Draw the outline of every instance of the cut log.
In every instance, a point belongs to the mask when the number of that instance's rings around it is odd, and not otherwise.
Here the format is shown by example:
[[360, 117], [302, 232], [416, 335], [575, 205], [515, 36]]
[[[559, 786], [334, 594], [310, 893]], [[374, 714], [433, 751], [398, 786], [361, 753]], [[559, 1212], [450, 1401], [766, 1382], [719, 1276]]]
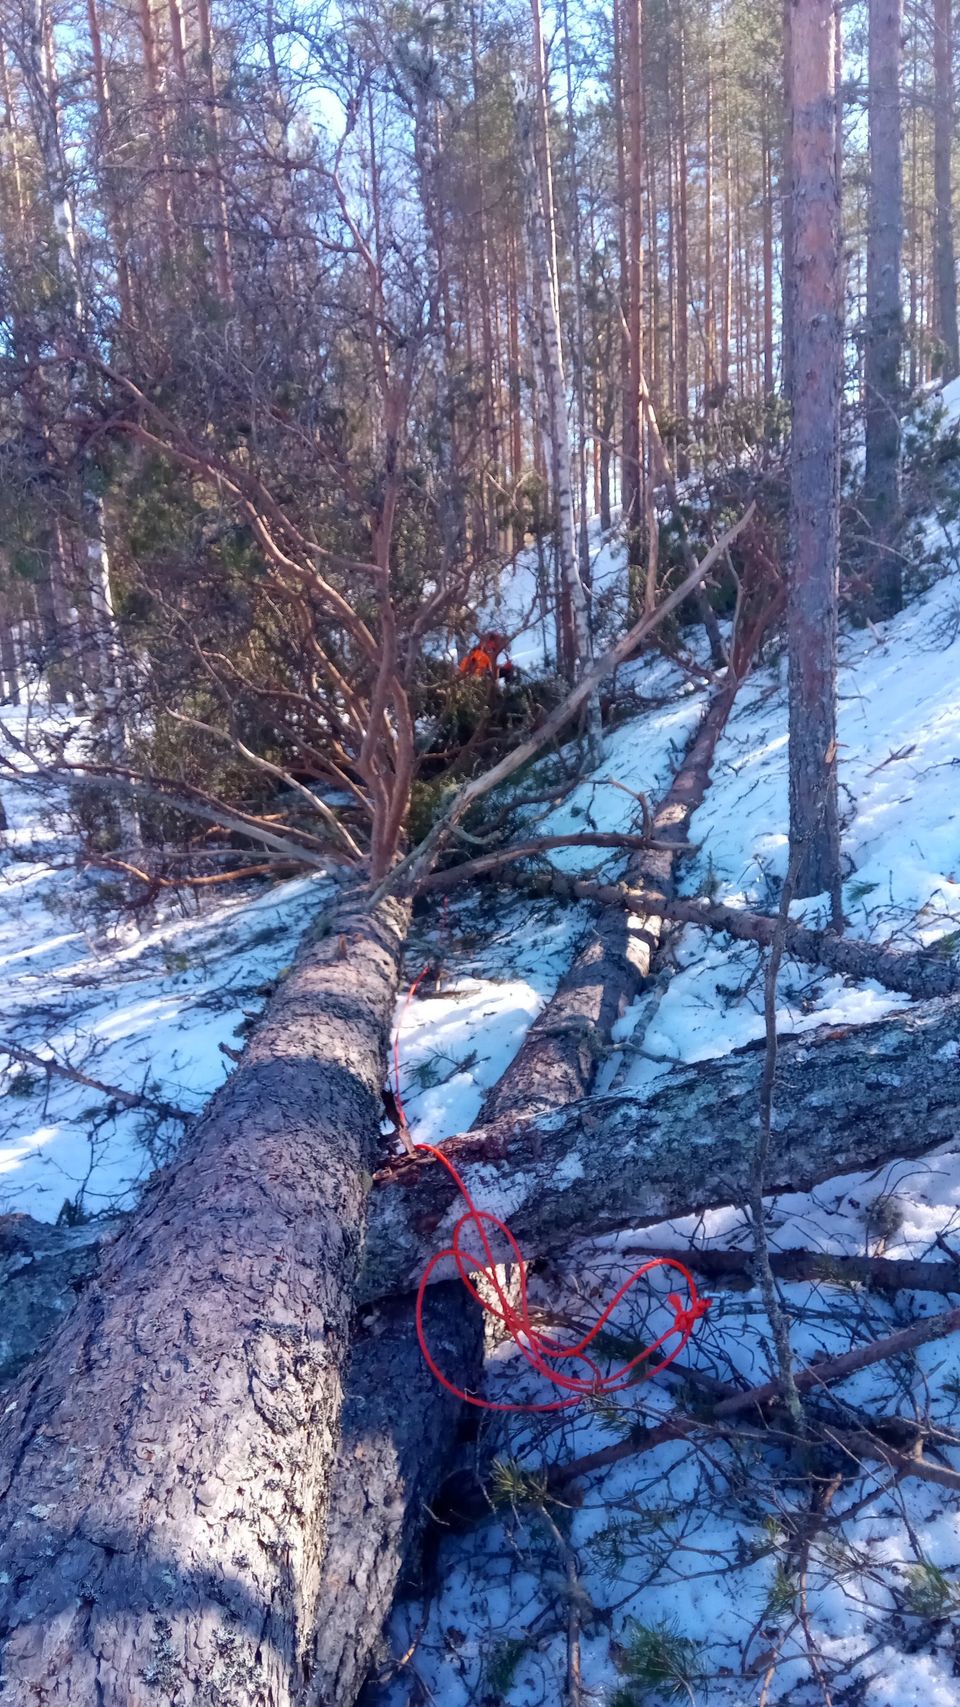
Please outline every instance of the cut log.
[[[480, 1207], [503, 1208], [527, 1258], [569, 1245], [573, 1238], [650, 1224], [714, 1207], [747, 1201], [764, 1056], [762, 1044], [716, 1060], [678, 1068], [647, 1096], [609, 1096], [528, 1121], [501, 1120], [444, 1145]], [[960, 1137], [960, 1074], [957, 1050], [960, 997], [918, 1006], [870, 1026], [829, 1028], [782, 1040], [778, 1060], [777, 1116], [772, 1138], [766, 1188], [769, 1194], [806, 1189], [841, 1172], [866, 1170], [893, 1158], [917, 1156]], [[429, 1257], [445, 1244], [462, 1205], [444, 1169], [427, 1159], [399, 1158], [380, 1173], [373, 1193], [360, 1297], [371, 1298], [415, 1286]]]
[[0, 1455], [0, 1638], [3, 1644], [2, 1707], [89, 1702], [115, 1707], [154, 1698], [286, 1707], [302, 1700], [314, 1644], [324, 1533], [366, 1199], [378, 1144], [385, 1059], [406, 919], [404, 906], [387, 901], [371, 916], [342, 907], [325, 937], [306, 946], [269, 1005], [237, 1071], [214, 1099], [191, 1138], [113, 1245], [77, 1307], [7, 1397]]
[[[601, 1050], [611, 1037], [613, 1025], [635, 999], [648, 975], [663, 931], [663, 912], [657, 909], [628, 918], [619, 900], [604, 912], [549, 1003], [531, 1027], [515, 1058], [485, 1100], [480, 1121], [487, 1125], [506, 1116], [523, 1118], [574, 1102], [588, 1094], [595, 1080]], [[677, 852], [686, 846], [690, 818], [703, 799], [718, 738], [726, 722], [740, 681], [732, 677], [713, 695], [672, 785], [651, 819], [651, 835], [662, 847], [638, 852], [628, 865], [628, 882], [631, 888], [662, 902], [671, 894]]]
[[[933, 949], [901, 952], [853, 938], [841, 937], [831, 930], [814, 930], [789, 920], [786, 926], [784, 948], [792, 957], [857, 980], [873, 980], [892, 990], [923, 1000], [960, 992], [960, 968]], [[576, 899], [597, 901], [606, 908], [617, 905], [642, 918], [655, 911], [664, 919], [726, 933], [735, 939], [769, 947], [778, 928], [778, 918], [730, 906], [691, 898], [657, 897], [625, 885], [593, 883], [556, 872], [547, 879], [553, 891]]]
[[[406, 1560], [410, 1557], [456, 1445], [459, 1404], [434, 1380], [420, 1353], [410, 1300], [391, 1300], [382, 1302], [360, 1327], [347, 1376], [340, 1447], [331, 1485], [326, 1548], [316, 1612], [316, 1635], [305, 1702], [321, 1707], [347, 1707], [356, 1699], [376, 1654]], [[441, 1286], [429, 1301], [424, 1324], [446, 1367], [462, 1373], [482, 1368], [483, 1324], [478, 1308], [463, 1308], [461, 1286]]]
[[[819, 1282], [842, 1287], [861, 1286], [882, 1294], [905, 1290], [960, 1295], [960, 1265], [952, 1261], [928, 1261], [919, 1259], [837, 1255], [798, 1247], [769, 1253], [770, 1266], [777, 1279], [789, 1282]], [[642, 1261], [655, 1257], [678, 1261], [712, 1281], [752, 1287], [755, 1283], [755, 1257], [751, 1250], [682, 1247], [678, 1249], [632, 1244], [619, 1246], [619, 1252]]]
[[[763, 1051], [755, 1046], [719, 1061], [679, 1069], [650, 1097], [610, 1096], [526, 1122], [505, 1120], [447, 1145], [481, 1203], [509, 1202], [509, 1220], [529, 1257], [568, 1244], [572, 1238], [744, 1199], [749, 1183]], [[331, 1496], [330, 1550], [313, 1603], [316, 1630], [305, 1702], [349, 1702], [371, 1655], [402, 1561], [407, 1524], [416, 1521], [420, 1501], [444, 1461], [452, 1412], [410, 1351], [409, 1304], [391, 1301], [371, 1318], [351, 1369], [343, 1438]], [[869, 1027], [783, 1040], [778, 1071], [778, 1119], [770, 1152], [769, 1190], [803, 1189], [847, 1169], [869, 1168], [891, 1157], [917, 1155], [960, 1135], [957, 1035], [960, 999], [932, 1003]], [[411, 1286], [460, 1209], [435, 1164], [403, 1161], [383, 1171], [372, 1194], [363, 1289], [368, 1293]], [[442, 1362], [452, 1373], [469, 1364], [476, 1350], [457, 1338], [462, 1320], [446, 1284], [439, 1289], [431, 1330]], [[23, 1540], [15, 1548], [18, 1572], [51, 1528], [17, 1506]], [[94, 1567], [99, 1561], [95, 1542], [109, 1539], [92, 1523], [93, 1501], [83, 1524]], [[42, 1394], [47, 1358], [19, 1394]], [[71, 1613], [60, 1600], [61, 1617], [87, 1619], [93, 1608]], [[168, 1607], [176, 1596], [172, 1583], [157, 1588]], [[120, 1465], [132, 1454], [128, 1432]], [[366, 1608], [368, 1624], [351, 1623]]]
[[[329, 1554], [325, 1564], [314, 1678], [319, 1700], [348, 1704], [361, 1684], [411, 1546], [418, 1534], [422, 1506], [430, 1504], [449, 1465], [455, 1437], [457, 1407], [431, 1378], [421, 1357], [410, 1303], [393, 1302], [387, 1332], [362, 1333], [355, 1344], [343, 1420], [343, 1439], [331, 1501]], [[606, 912], [482, 1109], [480, 1120], [544, 1113], [589, 1094], [614, 1022], [635, 997], [649, 971], [662, 926], [659, 915], [632, 925], [619, 906]], [[638, 880], [668, 891], [676, 852], [684, 845], [690, 815], [703, 796], [716, 743], [739, 684], [732, 677], [712, 698], [675, 781], [652, 820], [651, 835], [665, 846], [639, 854], [630, 872]], [[482, 1338], [478, 1309], [460, 1284], [444, 1287], [443, 1308], [433, 1312], [443, 1331], [436, 1343], [445, 1368], [465, 1391], [479, 1388], [482, 1378]]]

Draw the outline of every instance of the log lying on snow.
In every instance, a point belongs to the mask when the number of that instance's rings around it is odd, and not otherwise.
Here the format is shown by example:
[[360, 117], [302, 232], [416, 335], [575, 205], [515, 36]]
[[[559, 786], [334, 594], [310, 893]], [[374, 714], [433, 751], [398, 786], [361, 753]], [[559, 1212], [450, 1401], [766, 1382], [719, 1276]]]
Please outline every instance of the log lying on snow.
[[369, 1178], [378, 1146], [385, 1047], [393, 1015], [406, 909], [388, 901], [371, 917], [342, 909], [324, 941], [307, 946], [271, 1002], [238, 1067], [139, 1213], [107, 1251], [102, 1270], [47, 1348], [7, 1397], [0, 1454], [0, 1628], [3, 1704], [214, 1700], [285, 1707], [301, 1699], [313, 1643], [324, 1531]]
[[[315, 1672], [322, 1698], [346, 1704], [360, 1686], [404, 1564], [405, 1552], [417, 1530], [418, 1504], [431, 1501], [445, 1469], [455, 1427], [455, 1409], [435, 1382], [423, 1394], [425, 1372], [409, 1301], [388, 1304], [388, 1328], [378, 1339], [363, 1331], [355, 1344], [343, 1423], [344, 1433], [331, 1506], [331, 1536], [320, 1607], [320, 1644]], [[481, 1111], [480, 1123], [544, 1113], [581, 1099], [592, 1090], [603, 1048], [617, 1019], [641, 990], [660, 939], [662, 917], [630, 921], [620, 906], [606, 910]], [[739, 680], [732, 674], [710, 701], [670, 790], [653, 814], [650, 839], [662, 845], [641, 851], [630, 863], [630, 879], [663, 895], [670, 893], [675, 855], [685, 842], [691, 814], [704, 796], [717, 739], [734, 699]], [[445, 1287], [443, 1308], [434, 1312], [446, 1338], [435, 1346], [443, 1366], [465, 1391], [479, 1387], [482, 1376], [482, 1345], [477, 1308], [460, 1285]], [[376, 1475], [377, 1499], [364, 1500], [357, 1463], [364, 1475]], [[360, 1460], [351, 1457], [353, 1434], [362, 1437]], [[348, 1520], [362, 1510], [362, 1523]]]
[[[764, 1049], [754, 1045], [721, 1059], [675, 1069], [647, 1098], [617, 1095], [521, 1123], [505, 1119], [445, 1144], [480, 1207], [500, 1206], [528, 1258], [563, 1247], [576, 1237], [643, 1225], [747, 1199], [755, 1141]], [[918, 1156], [960, 1136], [960, 1068], [957, 1051], [960, 997], [905, 1011], [875, 1025], [826, 1029], [782, 1040], [778, 1057], [776, 1111], [767, 1176], [768, 1193], [803, 1190], [845, 1171], [864, 1170], [891, 1158]], [[358, 1295], [368, 1299], [414, 1287], [429, 1256], [444, 1244], [462, 1206], [444, 1169], [427, 1160], [400, 1158], [379, 1174], [371, 1199], [368, 1240]]]
[[[655, 906], [629, 918], [619, 901], [605, 910], [549, 1003], [531, 1027], [517, 1055], [485, 1100], [480, 1120], [486, 1125], [503, 1117], [534, 1115], [575, 1101], [589, 1093], [596, 1077], [599, 1053], [612, 1034], [613, 1025], [636, 998], [650, 972], [663, 932], [663, 911]], [[677, 852], [686, 844], [690, 819], [704, 797], [717, 742], [734, 700], [739, 680], [732, 676], [712, 697], [671, 787], [652, 816], [651, 835], [662, 846], [637, 854], [628, 865], [630, 888], [662, 904], [672, 893]]]
[[[858, 980], [875, 980], [890, 990], [905, 993], [921, 1001], [960, 992], [960, 967], [931, 950], [898, 951], [826, 930], [815, 930], [788, 920], [784, 938], [785, 952], [797, 959]], [[641, 917], [655, 911], [664, 919], [722, 932], [736, 939], [769, 948], [778, 929], [778, 918], [726, 905], [690, 898], [656, 897], [622, 884], [602, 884], [574, 878], [558, 872], [549, 877], [549, 885], [556, 893], [583, 900], [594, 900], [607, 908], [618, 905]]]
[[[838, 1255], [801, 1248], [769, 1252], [770, 1268], [777, 1279], [792, 1282], [822, 1282], [836, 1286], [863, 1287], [879, 1293], [914, 1291], [942, 1294], [960, 1293], [960, 1263], [953, 1261]], [[622, 1248], [640, 1262], [654, 1256], [680, 1261], [713, 1282], [752, 1287], [756, 1284], [756, 1259], [752, 1251], [709, 1247], [695, 1249], [631, 1244]]]
[[[252, 1453], [224, 1529], [208, 1538], [220, 1508], [200, 1506], [192, 1456], [185, 1461], [186, 1511], [171, 1531], [154, 1505], [151, 1453], [171, 1475], [179, 1445], [143, 1416], [153, 1391], [137, 1396], [140, 1376], [178, 1384], [219, 1370], [202, 1345], [180, 1335], [183, 1375], [165, 1361], [156, 1375], [150, 1348], [134, 1340], [124, 1379], [134, 1414], [106, 1441], [89, 1408], [102, 1391], [109, 1406], [121, 1339], [106, 1340], [99, 1322], [121, 1247], [191, 1252], [191, 1235], [147, 1206], [144, 1217], [107, 1254], [108, 1271], [54, 1341], [52, 1352], [15, 1390], [21, 1414], [0, 1457], [7, 1488], [0, 1568], [17, 1575], [0, 1589], [0, 1614], [14, 1630], [4, 1707], [30, 1699], [20, 1681], [39, 1674], [52, 1701], [98, 1699], [83, 1690], [97, 1676], [107, 1707], [125, 1700], [125, 1643], [136, 1641], [147, 1672], [168, 1654], [185, 1702], [203, 1698], [188, 1686], [175, 1647], [186, 1614], [192, 1643], [218, 1642], [250, 1667], [250, 1690], [238, 1680], [226, 1693], [232, 1705], [291, 1700], [287, 1676], [304, 1679], [303, 1703], [350, 1702], [375, 1641], [375, 1629], [359, 1630], [353, 1615], [388, 1603], [416, 1502], [440, 1460], [451, 1413], [420, 1367], [407, 1359], [409, 1305], [392, 1299], [378, 1307], [368, 1330], [389, 1342], [382, 1354], [352, 1371], [338, 1461], [320, 1405], [307, 1423], [287, 1403], [290, 1371], [277, 1366], [274, 1391], [259, 1388], [255, 1438], [211, 1442], [216, 1476], [229, 1455]], [[762, 1049], [678, 1070], [648, 1099], [618, 1095], [527, 1122], [502, 1121], [448, 1145], [480, 1202], [507, 1202], [510, 1221], [529, 1256], [567, 1244], [574, 1237], [744, 1199], [753, 1151]], [[812, 1033], [782, 1043], [769, 1178], [770, 1191], [804, 1188], [840, 1172], [923, 1152], [960, 1135], [957, 1035], [960, 1000], [939, 1001], [857, 1031]], [[381, 1174], [372, 1193], [363, 1289], [368, 1295], [412, 1285], [458, 1208], [437, 1165], [404, 1161]], [[202, 1291], [194, 1289], [192, 1258], [187, 1272], [155, 1274], [148, 1283], [164, 1286], [159, 1309], [171, 1312], [165, 1345]], [[321, 1568], [304, 1541], [310, 1514], [319, 1536], [323, 1502], [306, 1507], [302, 1486], [331, 1475], [330, 1549]], [[471, 1360], [471, 1347], [452, 1335], [448, 1288], [440, 1286], [433, 1321], [441, 1361]], [[253, 1571], [243, 1545], [261, 1565], [246, 1598], [258, 1605], [263, 1657], [244, 1661], [243, 1579]], [[282, 1487], [291, 1502], [283, 1524], [302, 1545], [289, 1561], [269, 1553]], [[184, 1419], [199, 1435], [223, 1398], [187, 1389]], [[392, 1412], [424, 1406], [419, 1436], [435, 1442], [436, 1459], [426, 1459]], [[305, 1586], [310, 1595], [288, 1633], [283, 1610]], [[148, 1291], [130, 1299], [149, 1332], [155, 1317]], [[131, 1512], [114, 1510], [112, 1493], [123, 1486], [137, 1496]], [[58, 1652], [72, 1693], [57, 1694], [52, 1658]], [[284, 1242], [313, 1237], [298, 1220], [281, 1228]], [[218, 1544], [233, 1581], [225, 1583], [212, 1557]], [[264, 1549], [279, 1573], [272, 1605]], [[79, 1322], [90, 1351], [85, 1362], [72, 1329]], [[301, 1477], [290, 1485], [290, 1456], [299, 1454]], [[83, 1482], [84, 1500], [78, 1498], [67, 1476]], [[23, 1446], [27, 1473], [10, 1455]], [[88, 1577], [97, 1603], [81, 1598]]]

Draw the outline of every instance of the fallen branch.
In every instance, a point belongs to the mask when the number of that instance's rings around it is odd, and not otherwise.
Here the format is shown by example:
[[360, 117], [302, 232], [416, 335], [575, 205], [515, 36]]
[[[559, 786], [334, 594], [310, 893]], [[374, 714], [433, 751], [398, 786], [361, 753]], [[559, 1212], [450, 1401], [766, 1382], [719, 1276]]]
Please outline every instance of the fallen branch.
[[132, 1093], [99, 1080], [53, 1057], [44, 1057], [0, 1037], [0, 1055], [5, 1054], [17, 1062], [43, 1072], [49, 1078], [58, 1077], [102, 1094], [127, 1109], [149, 1108], [168, 1118], [175, 1118], [185, 1123], [191, 1122], [196, 1116], [196, 1111], [185, 1110], [164, 1100], [151, 1097], [145, 1093]]
[[[952, 1263], [878, 1257], [838, 1256], [801, 1249], [770, 1253], [770, 1265], [775, 1276], [781, 1281], [794, 1282], [818, 1281], [837, 1286], [861, 1286], [881, 1292], [918, 1291], [941, 1294], [960, 1293], [960, 1272]], [[619, 1253], [643, 1260], [656, 1256], [678, 1261], [714, 1282], [730, 1280], [754, 1284], [754, 1258], [752, 1252], [741, 1250], [655, 1247], [631, 1243], [618, 1246]]]
[[[768, 1425], [762, 1430], [731, 1422], [714, 1421], [710, 1416], [693, 1417], [677, 1413], [657, 1425], [557, 1466], [548, 1473], [550, 1491], [562, 1492], [574, 1482], [669, 1443], [699, 1437], [740, 1439], [745, 1438], [797, 1446], [797, 1433]], [[858, 1464], [863, 1460], [883, 1462], [900, 1473], [960, 1492], [960, 1472], [922, 1456], [923, 1433], [918, 1430], [915, 1448], [909, 1451], [888, 1443], [870, 1430], [846, 1430], [817, 1422], [810, 1427], [807, 1444], [820, 1442], [843, 1452]]]
[[[798, 1371], [795, 1378], [798, 1390], [805, 1392], [834, 1383], [877, 1363], [894, 1359], [931, 1342], [960, 1330], [960, 1306], [920, 1320], [864, 1347], [830, 1358], [825, 1358]], [[783, 1397], [782, 1381], [774, 1380], [720, 1401], [713, 1409], [714, 1418], [720, 1419], [765, 1406]]]
[[[890, 990], [905, 993], [919, 1000], [952, 995], [960, 991], [960, 968], [926, 951], [900, 952], [839, 935], [830, 930], [817, 931], [791, 921], [786, 926], [784, 944], [786, 952], [797, 959], [861, 981], [874, 980]], [[671, 921], [725, 933], [737, 939], [770, 948], [777, 930], [777, 918], [699, 899], [660, 897], [619, 884], [600, 884], [555, 871], [538, 879], [559, 894], [608, 906], [618, 905], [635, 914], [655, 913]]]
[[454, 889], [461, 883], [502, 869], [521, 860], [538, 857], [560, 848], [579, 847], [607, 848], [625, 852], [647, 851], [651, 852], [688, 853], [696, 850], [684, 841], [673, 843], [648, 834], [584, 833], [540, 837], [499, 848], [462, 863], [427, 873], [417, 883], [417, 894], [443, 892]]

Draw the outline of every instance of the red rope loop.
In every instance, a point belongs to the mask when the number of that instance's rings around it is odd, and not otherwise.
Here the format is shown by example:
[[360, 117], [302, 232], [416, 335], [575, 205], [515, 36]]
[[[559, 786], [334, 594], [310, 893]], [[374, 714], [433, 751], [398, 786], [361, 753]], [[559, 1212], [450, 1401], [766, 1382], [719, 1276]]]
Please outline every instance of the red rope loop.
[[[617, 1393], [633, 1383], [634, 1373], [677, 1335], [677, 1343], [657, 1362], [643, 1370], [646, 1379], [658, 1374], [677, 1358], [691, 1338], [698, 1320], [706, 1314], [711, 1300], [699, 1295], [691, 1272], [675, 1258], [655, 1257], [644, 1262], [625, 1279], [590, 1330], [574, 1345], [564, 1345], [534, 1327], [529, 1309], [527, 1265], [511, 1230], [497, 1215], [477, 1207], [452, 1160], [436, 1147], [419, 1141], [413, 1146], [430, 1155], [447, 1170], [466, 1206], [453, 1228], [450, 1244], [430, 1258], [421, 1278], [416, 1298], [416, 1325], [421, 1352], [434, 1377], [456, 1398], [478, 1408], [499, 1412], [554, 1412], [574, 1406], [585, 1398]], [[530, 1368], [566, 1396], [544, 1403], [493, 1402], [468, 1392], [451, 1382], [435, 1362], [426, 1339], [423, 1316], [426, 1292], [437, 1266], [452, 1257], [460, 1280], [481, 1308], [501, 1323]], [[684, 1278], [689, 1302], [684, 1305], [678, 1292], [670, 1293], [665, 1302], [673, 1314], [672, 1324], [631, 1359], [605, 1376], [587, 1352], [621, 1301], [646, 1273], [664, 1267], [676, 1270]], [[505, 1291], [487, 1229], [492, 1228], [505, 1241], [517, 1271], [517, 1303]], [[395, 1103], [402, 1127], [408, 1127], [400, 1095], [400, 1032], [407, 1006], [429, 968], [425, 967], [409, 988], [394, 1040]], [[568, 1372], [562, 1364], [581, 1364], [586, 1373]], [[479, 1252], [464, 1245], [466, 1236], [479, 1242]], [[483, 1277], [488, 1295], [481, 1295], [475, 1278]]]

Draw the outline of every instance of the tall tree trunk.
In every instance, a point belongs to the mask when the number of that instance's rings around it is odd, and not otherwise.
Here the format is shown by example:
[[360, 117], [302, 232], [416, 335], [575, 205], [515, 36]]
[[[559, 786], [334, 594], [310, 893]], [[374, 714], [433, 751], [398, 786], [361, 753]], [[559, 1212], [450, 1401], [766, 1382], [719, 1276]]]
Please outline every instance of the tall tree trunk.
[[[592, 648], [585, 592], [579, 572], [573, 513], [572, 464], [556, 283], [551, 271], [547, 230], [541, 199], [541, 179], [537, 167], [533, 113], [525, 101], [517, 100], [517, 120], [530, 259], [539, 300], [539, 318], [543, 336], [542, 361], [555, 485], [554, 497], [557, 520], [557, 539], [561, 585], [569, 602], [574, 647], [573, 674], [579, 677], [592, 661]], [[598, 748], [601, 736], [598, 695], [592, 695], [588, 710], [588, 726], [591, 745]]]
[[324, 1529], [366, 1200], [378, 1145], [387, 1038], [393, 1015], [406, 912], [389, 901], [373, 917], [342, 906], [322, 940], [308, 945], [272, 1000], [238, 1068], [108, 1256], [103, 1272], [55, 1338], [41, 1368], [24, 1375], [7, 1408], [0, 1460], [5, 1522], [0, 1539], [0, 1630], [4, 1638], [2, 1707], [22, 1707], [27, 1700], [127, 1707], [151, 1687], [185, 1703], [221, 1700], [238, 1707], [303, 1701], [322, 1587]]
[[[68, 323], [60, 335], [61, 353], [67, 358], [70, 392], [66, 404], [76, 402], [87, 382], [79, 368], [85, 355], [86, 330], [77, 247], [75, 211], [60, 121], [59, 92], [51, 19], [45, 0], [33, 0], [25, 42], [25, 70], [34, 118], [34, 124], [54, 239], [57, 270], [68, 302]], [[121, 711], [122, 683], [111, 587], [103, 500], [94, 485], [89, 467], [82, 466], [78, 501], [85, 541], [85, 570], [102, 718], [113, 757], [122, 757], [126, 743]], [[119, 827], [128, 846], [139, 844], [139, 822], [135, 809], [126, 803], [118, 808]]]
[[[730, 103], [725, 32], [721, 42], [721, 67], [723, 90], [723, 170], [724, 192], [724, 248], [719, 377], [720, 392], [726, 397], [730, 384], [731, 342], [732, 332], [733, 248], [733, 196], [730, 121]], [[725, 30], [725, 19], [721, 16], [721, 28]]]
[[625, 7], [629, 0], [614, 0], [613, 25], [613, 74], [616, 135], [620, 334], [620, 497], [622, 526], [628, 528], [628, 515], [632, 505], [631, 477], [627, 465], [627, 446], [632, 409], [630, 382], [630, 238], [628, 217], [626, 79], [626, 30]]
[[792, 402], [793, 394], [794, 331], [796, 282], [793, 264], [794, 240], [793, 133], [793, 110], [791, 36], [791, 0], [783, 0], [782, 31], [784, 72], [783, 77], [783, 122], [779, 184], [781, 251], [781, 385], [783, 396], [788, 404]]
[[947, 382], [960, 375], [960, 340], [958, 336], [957, 295], [953, 223], [952, 165], [954, 125], [953, 52], [954, 45], [953, 0], [934, 0], [934, 171], [936, 268], [939, 330], [943, 349], [943, 377]]
[[867, 294], [864, 355], [866, 448], [863, 508], [871, 536], [866, 546], [876, 616], [891, 616], [902, 605], [902, 575], [899, 555], [894, 549], [894, 535], [899, 520], [901, 496], [900, 461], [901, 364], [903, 327], [900, 281], [903, 210], [900, 92], [902, 0], [869, 0], [869, 206], [867, 264]]
[[769, 120], [769, 87], [765, 84], [763, 102], [762, 164], [763, 276], [763, 378], [764, 396], [768, 401], [773, 397], [774, 383], [773, 222], [773, 182]]
[[215, 271], [218, 294], [224, 302], [232, 302], [234, 291], [231, 249], [225, 179], [222, 164], [222, 145], [220, 108], [213, 54], [213, 38], [209, 0], [197, 0], [197, 15], [201, 68], [209, 111], [208, 124], [208, 158], [213, 185], [215, 207], [214, 224]]
[[704, 259], [703, 328], [702, 332], [704, 377], [703, 394], [703, 409], [705, 420], [705, 435], [708, 446], [712, 446], [717, 381], [715, 327], [714, 230], [713, 107], [713, 85], [708, 46], [706, 98], [706, 122], [704, 176]]
[[499, 417], [500, 401], [497, 395], [495, 349], [491, 303], [487, 202], [482, 130], [477, 18], [477, 5], [472, 0], [470, 11], [471, 73], [474, 120], [474, 145], [478, 200], [477, 219], [477, 240], [483, 362], [483, 389], [487, 455], [489, 459], [489, 481], [481, 480], [481, 499], [485, 526], [496, 527], [496, 499], [488, 516], [488, 505], [484, 501], [484, 487], [489, 484], [494, 489], [500, 475]]
[[830, 893], [839, 912], [839, 820], [837, 787], [836, 690], [840, 412], [843, 366], [843, 304], [838, 187], [836, 172], [835, 0], [790, 0], [788, 82], [792, 98], [793, 249], [789, 264], [795, 283], [793, 338], [793, 422], [790, 484], [791, 559], [788, 598], [790, 837], [797, 895]]
[[579, 173], [568, 0], [563, 0], [562, 21], [564, 36], [568, 142], [570, 153], [570, 223], [573, 269], [574, 339], [573, 365], [577, 418], [577, 461], [579, 496], [578, 556], [580, 578], [588, 597], [591, 590], [591, 572], [588, 531], [588, 508], [586, 402], [586, 353], [583, 296], [583, 272]]
[[689, 443], [689, 296], [688, 182], [685, 42], [682, 9], [678, 21], [678, 61], [677, 84], [678, 163], [677, 254], [676, 409], [679, 421], [677, 471], [680, 479], [686, 479], [690, 474]]
[[133, 317], [133, 305], [129, 258], [129, 233], [118, 183], [109, 81], [104, 58], [97, 4], [97, 0], [87, 0], [87, 13], [99, 122], [99, 154], [117, 273], [117, 289], [122, 319], [129, 325]]
[[636, 588], [643, 559], [642, 456], [640, 385], [642, 358], [642, 274], [644, 158], [643, 141], [642, 40], [642, 0], [622, 0], [626, 178], [627, 299], [625, 308], [628, 346], [627, 388], [624, 395], [623, 454], [623, 499], [624, 521], [627, 532], [631, 598], [637, 598]]

